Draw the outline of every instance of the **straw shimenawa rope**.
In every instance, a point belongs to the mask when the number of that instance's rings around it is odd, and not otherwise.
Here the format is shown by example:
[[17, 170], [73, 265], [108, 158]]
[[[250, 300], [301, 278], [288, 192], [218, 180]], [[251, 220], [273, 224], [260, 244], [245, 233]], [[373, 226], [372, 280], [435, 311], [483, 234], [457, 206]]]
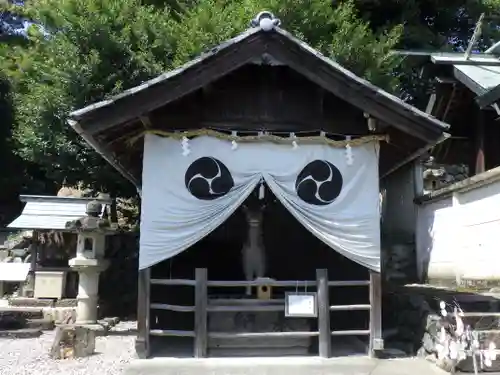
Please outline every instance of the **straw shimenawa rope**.
[[364, 144], [376, 141], [382, 141], [389, 142], [389, 135], [374, 135], [362, 136], [358, 138], [342, 140], [334, 140], [330, 139], [324, 135], [310, 136], [284, 137], [271, 134], [264, 132], [260, 135], [239, 136], [232, 134], [228, 134], [210, 129], [200, 129], [184, 131], [171, 132], [152, 129], [148, 129], [129, 140], [131, 145], [146, 134], [151, 134], [181, 140], [185, 137], [190, 138], [201, 136], [210, 136], [221, 140], [234, 141], [243, 143], [248, 142], [270, 142], [282, 144], [291, 144], [295, 141], [298, 144], [325, 144], [334, 147], [358, 146]]

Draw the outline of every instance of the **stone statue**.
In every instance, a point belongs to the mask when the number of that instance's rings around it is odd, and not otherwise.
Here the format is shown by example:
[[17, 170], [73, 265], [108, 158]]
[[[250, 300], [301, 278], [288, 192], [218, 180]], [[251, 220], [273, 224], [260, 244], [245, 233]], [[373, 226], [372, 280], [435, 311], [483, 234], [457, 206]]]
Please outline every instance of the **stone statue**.
[[[248, 226], [248, 232], [247, 239], [242, 249], [242, 257], [244, 274], [247, 281], [255, 280], [257, 278], [264, 277], [266, 265], [265, 254], [265, 250], [262, 235], [262, 225], [263, 211], [266, 205], [250, 206], [243, 205], [243, 208], [246, 215]], [[251, 295], [251, 288], [249, 285], [246, 290], [246, 295]]]

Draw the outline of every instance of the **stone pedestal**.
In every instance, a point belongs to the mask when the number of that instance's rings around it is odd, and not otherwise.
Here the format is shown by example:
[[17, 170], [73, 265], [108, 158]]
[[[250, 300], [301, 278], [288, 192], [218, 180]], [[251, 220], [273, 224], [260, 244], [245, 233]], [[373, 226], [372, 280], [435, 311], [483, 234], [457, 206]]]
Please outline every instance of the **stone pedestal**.
[[57, 328], [56, 336], [50, 351], [50, 356], [55, 359], [79, 358], [91, 355], [95, 352], [95, 343], [96, 335], [93, 330], [85, 327], [77, 326], [61, 326]]
[[98, 290], [100, 273], [106, 269], [109, 263], [103, 259], [94, 259], [74, 258], [69, 261], [69, 266], [79, 273], [79, 282], [77, 300], [77, 313], [76, 322], [79, 324], [92, 324], [97, 322]]

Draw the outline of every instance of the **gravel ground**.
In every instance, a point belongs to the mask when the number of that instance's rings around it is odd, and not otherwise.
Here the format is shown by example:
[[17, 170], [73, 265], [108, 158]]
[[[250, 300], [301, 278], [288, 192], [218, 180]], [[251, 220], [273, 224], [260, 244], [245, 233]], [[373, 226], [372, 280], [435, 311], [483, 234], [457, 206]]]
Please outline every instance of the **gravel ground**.
[[108, 374], [113, 375], [122, 374], [124, 368], [135, 356], [134, 346], [136, 322], [121, 322], [111, 331], [110, 335], [96, 338], [96, 354], [87, 358], [56, 360], [49, 358], [48, 354], [54, 338], [55, 331], [46, 332], [38, 338], [20, 339], [8, 339], [0, 338], [0, 375], [100, 375]]

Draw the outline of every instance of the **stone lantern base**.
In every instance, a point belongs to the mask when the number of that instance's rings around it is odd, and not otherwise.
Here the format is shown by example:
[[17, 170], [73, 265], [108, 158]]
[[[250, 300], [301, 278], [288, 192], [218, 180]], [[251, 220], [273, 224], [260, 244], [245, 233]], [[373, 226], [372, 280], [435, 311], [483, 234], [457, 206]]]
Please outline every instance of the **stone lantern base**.
[[99, 259], [72, 258], [69, 262], [69, 266], [79, 273], [79, 285], [77, 299], [77, 310], [76, 323], [81, 324], [93, 324], [97, 322], [99, 276], [109, 265], [109, 260]]

